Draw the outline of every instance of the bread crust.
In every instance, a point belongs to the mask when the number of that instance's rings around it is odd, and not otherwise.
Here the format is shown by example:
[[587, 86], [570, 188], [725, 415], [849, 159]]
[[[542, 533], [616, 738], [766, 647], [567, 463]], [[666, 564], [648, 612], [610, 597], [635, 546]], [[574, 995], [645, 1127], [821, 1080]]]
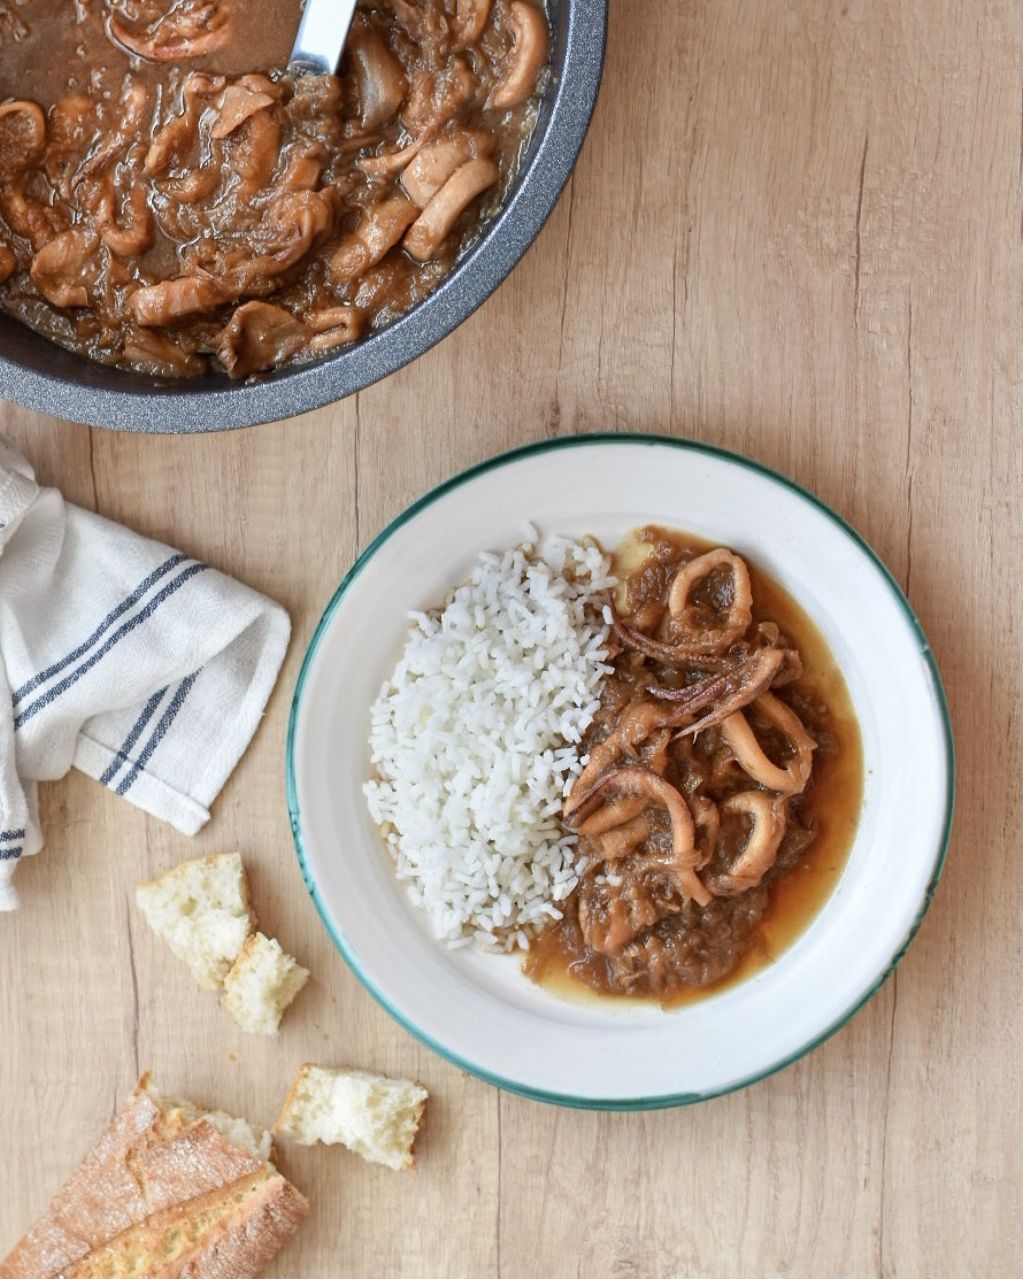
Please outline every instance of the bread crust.
[[232, 965], [229, 974], [239, 967], [243, 966], [244, 962], [258, 943], [257, 931], [253, 931], [247, 938]]
[[179, 1112], [166, 1114], [145, 1091], [148, 1076], [143, 1076], [133, 1095], [58, 1192], [45, 1213], [0, 1264], [0, 1279], [61, 1279], [76, 1272], [91, 1255], [135, 1227], [165, 1216], [187, 1218], [200, 1201], [213, 1202], [240, 1182], [265, 1172], [271, 1174], [260, 1192], [214, 1227], [210, 1234], [180, 1260], [183, 1266], [206, 1251], [232, 1259], [233, 1270], [180, 1269], [178, 1262], [150, 1272], [166, 1279], [178, 1274], [242, 1279], [257, 1272], [295, 1229], [309, 1208], [305, 1200], [274, 1168], [231, 1144], [204, 1118], [192, 1123]]
[[198, 1248], [187, 1256], [181, 1269], [167, 1275], [166, 1279], [248, 1279], [268, 1264], [298, 1227], [309, 1211], [308, 1203], [292, 1184], [278, 1174], [262, 1188], [258, 1197], [218, 1224]]
[[286, 1134], [286, 1119], [291, 1108], [297, 1099], [298, 1092], [315, 1063], [305, 1062], [300, 1066], [293, 1079], [280, 1110], [270, 1130], [274, 1134]]

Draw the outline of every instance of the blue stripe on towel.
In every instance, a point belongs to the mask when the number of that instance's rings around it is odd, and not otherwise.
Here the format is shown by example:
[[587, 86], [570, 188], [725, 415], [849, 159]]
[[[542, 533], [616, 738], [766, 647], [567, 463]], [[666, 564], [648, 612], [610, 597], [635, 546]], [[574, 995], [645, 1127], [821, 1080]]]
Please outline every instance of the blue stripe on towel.
[[175, 553], [141, 582], [119, 605], [108, 614], [93, 633], [77, 648], [61, 660], [35, 676], [13, 693], [12, 701], [15, 706], [25, 696], [85, 654], [125, 612], [140, 600], [154, 584], [187, 558], [184, 554]]
[[141, 773], [179, 712], [190, 690], [198, 677], [199, 671], [181, 681], [170, 703], [158, 722], [147, 743], [129, 772], [117, 786], [116, 793], [122, 796], [126, 794]]
[[151, 697], [120, 747], [115, 753], [114, 759], [99, 780], [104, 785], [109, 785], [125, 763], [131, 763], [129, 753], [136, 743], [168, 690], [167, 685]]
[[15, 840], [20, 840], [24, 839], [26, 833], [24, 828], [20, 829], [0, 832], [0, 843]]
[[8, 848], [0, 849], [0, 861], [14, 860], [19, 858], [22, 854], [23, 848], [20, 846], [13, 848]]
[[87, 660], [30, 704], [15, 718], [14, 725], [16, 730], [52, 702], [93, 668], [122, 638], [151, 617], [161, 604], [172, 595], [192, 577], [208, 568], [203, 564], [197, 563], [190, 566], [165, 586], [136, 614], [118, 628]]

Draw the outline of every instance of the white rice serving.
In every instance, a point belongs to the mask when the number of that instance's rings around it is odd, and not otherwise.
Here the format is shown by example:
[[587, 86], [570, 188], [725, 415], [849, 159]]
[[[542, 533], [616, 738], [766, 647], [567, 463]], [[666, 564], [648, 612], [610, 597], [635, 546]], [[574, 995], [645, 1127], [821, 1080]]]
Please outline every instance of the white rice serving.
[[490, 948], [524, 946], [549, 920], [560, 918], [558, 906], [574, 889], [581, 869], [574, 856], [575, 839], [559, 822], [562, 798], [585, 762], [577, 748], [597, 709], [599, 682], [611, 669], [607, 662], [609, 559], [596, 544], [551, 537], [538, 555], [534, 540], [502, 554], [482, 554], [468, 582], [452, 592], [439, 612], [411, 614], [413, 624], [400, 661], [381, 690], [371, 712], [371, 758], [377, 776], [364, 787], [371, 815], [382, 830], [412, 900], [427, 912], [435, 937], [455, 947], [477, 941]]

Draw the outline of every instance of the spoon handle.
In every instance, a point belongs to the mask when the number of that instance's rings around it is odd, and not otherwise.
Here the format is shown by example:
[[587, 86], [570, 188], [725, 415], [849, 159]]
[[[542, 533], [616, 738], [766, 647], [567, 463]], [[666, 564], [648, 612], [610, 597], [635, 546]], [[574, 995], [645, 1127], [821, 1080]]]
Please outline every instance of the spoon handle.
[[306, 0], [288, 67], [289, 71], [298, 74], [336, 74], [357, 4], [358, 0]]

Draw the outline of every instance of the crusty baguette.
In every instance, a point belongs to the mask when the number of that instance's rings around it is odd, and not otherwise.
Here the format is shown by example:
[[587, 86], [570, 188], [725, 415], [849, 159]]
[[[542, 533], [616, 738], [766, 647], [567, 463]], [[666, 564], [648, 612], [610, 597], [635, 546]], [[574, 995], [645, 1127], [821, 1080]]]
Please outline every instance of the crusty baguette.
[[296, 1231], [310, 1209], [308, 1203], [292, 1184], [279, 1174], [260, 1188], [257, 1194], [231, 1217], [224, 1219], [186, 1259], [182, 1259], [182, 1269], [168, 1273], [165, 1279], [178, 1279], [179, 1274], [194, 1279], [250, 1279], [272, 1260], [289, 1237]]
[[268, 1168], [235, 1182], [230, 1188], [216, 1190], [159, 1213], [120, 1235], [66, 1272], [68, 1279], [111, 1279], [115, 1276], [157, 1276], [161, 1279], [246, 1279], [257, 1274], [273, 1257], [306, 1215], [308, 1206], [294, 1186]]
[[163, 1104], [144, 1075], [130, 1100], [54, 1198], [48, 1210], [0, 1265], [0, 1279], [112, 1279], [129, 1274], [171, 1279], [178, 1275], [206, 1279], [247, 1279], [258, 1272], [292, 1234], [308, 1210], [306, 1200], [267, 1162], [228, 1141], [207, 1119], [173, 1103]]

